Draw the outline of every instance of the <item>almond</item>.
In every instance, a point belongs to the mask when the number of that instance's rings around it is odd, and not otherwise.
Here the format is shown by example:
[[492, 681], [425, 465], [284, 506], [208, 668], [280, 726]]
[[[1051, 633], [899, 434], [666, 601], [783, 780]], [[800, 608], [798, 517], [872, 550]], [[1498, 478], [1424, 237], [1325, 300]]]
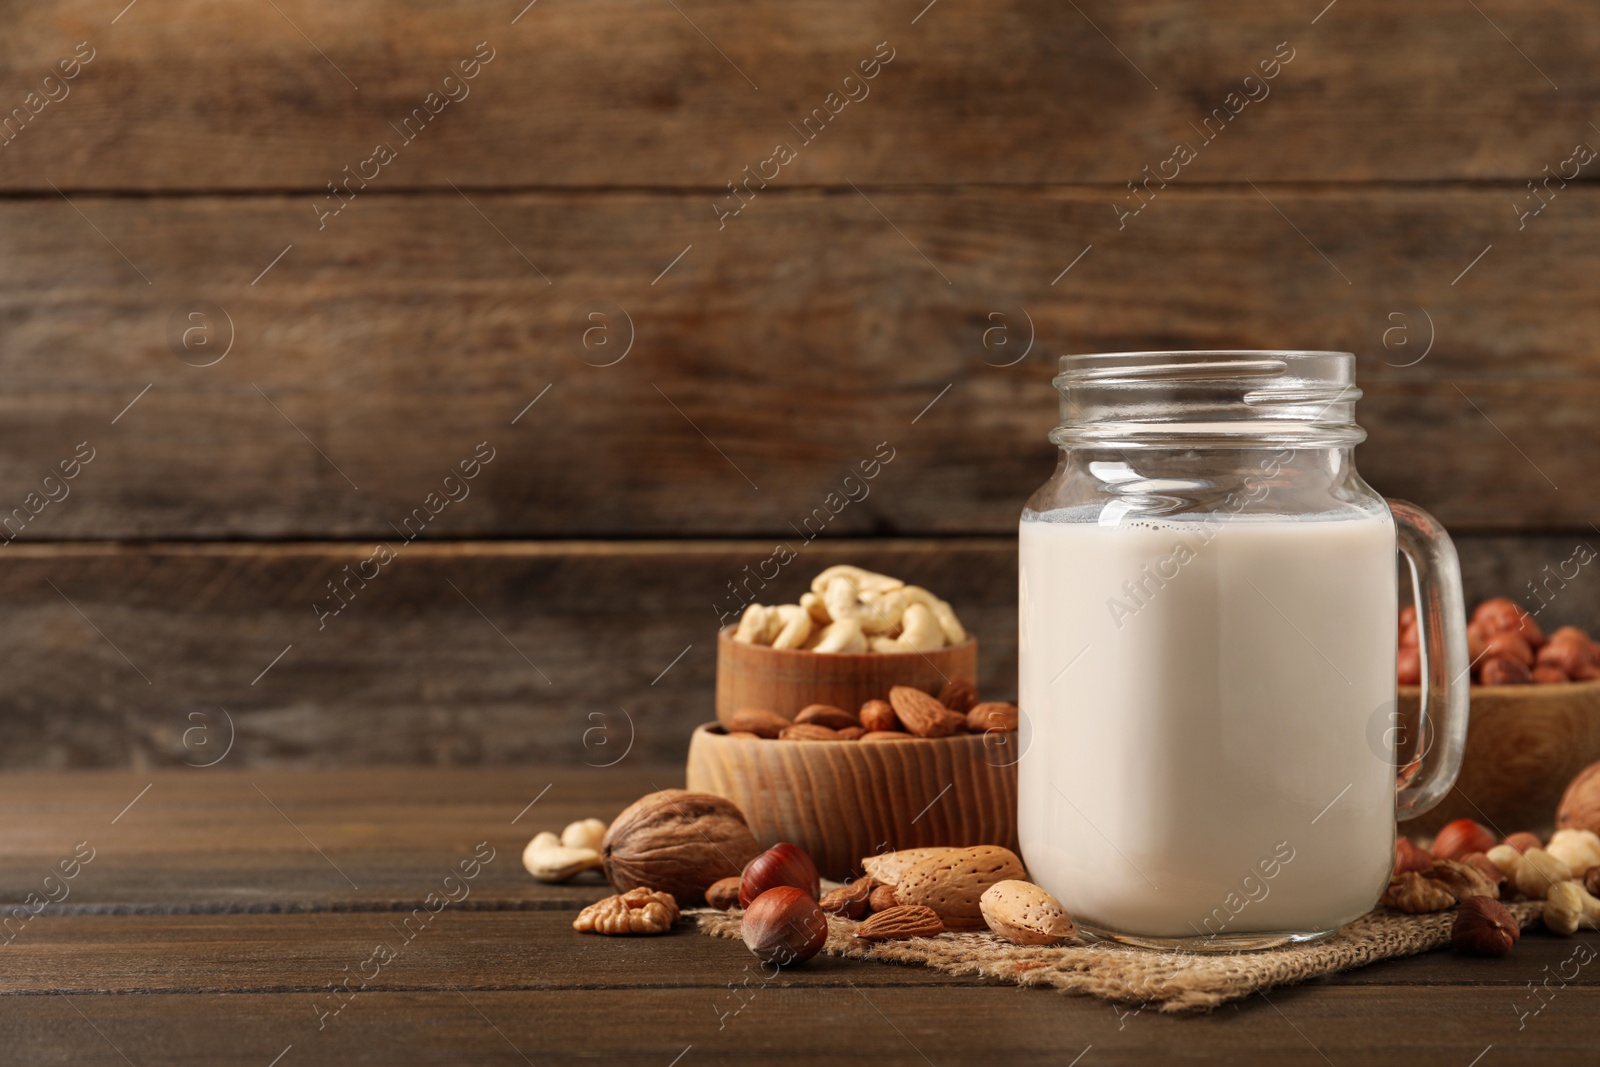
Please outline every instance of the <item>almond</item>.
[[837, 730], [861, 725], [856, 716], [843, 709], [823, 704], [813, 704], [802, 709], [794, 718], [796, 724], [814, 724]]
[[1025, 871], [1018, 857], [1009, 850], [998, 846], [984, 845], [957, 849], [922, 860], [901, 872], [896, 884], [896, 898], [902, 905], [919, 904], [931, 907], [948, 929], [977, 929], [985, 925], [981, 907], [982, 894], [998, 881], [1025, 879]]
[[864, 702], [859, 713], [859, 722], [868, 731], [897, 731], [901, 729], [901, 724], [892, 707], [886, 700], [875, 700]]
[[967, 727], [971, 732], [978, 733], [993, 731], [1016, 731], [1019, 726], [1019, 710], [1015, 704], [996, 702], [978, 703], [967, 712]]
[[788, 720], [774, 712], [758, 708], [741, 708], [733, 711], [725, 717], [719, 715], [719, 719], [726, 730], [733, 732], [749, 732], [765, 738], [777, 738], [781, 732], [791, 724]]
[[862, 859], [862, 868], [880, 884], [892, 886], [896, 885], [904, 871], [923, 860], [956, 851], [953, 847], [924, 847], [879, 854]]
[[901, 741], [915, 739], [913, 735], [897, 730], [892, 731], [872, 731], [862, 735], [859, 740], [866, 742]]
[[739, 905], [740, 876], [735, 875], [718, 880], [707, 889], [705, 895], [706, 903], [711, 907], [725, 910]]
[[894, 887], [887, 885], [875, 885], [871, 891], [869, 898], [869, 906], [872, 913], [881, 912], [897, 906]]
[[782, 740], [801, 741], [836, 741], [841, 739], [837, 732], [827, 727], [813, 724], [794, 724], [788, 726], [778, 735]]
[[865, 736], [865, 731], [859, 726], [851, 726], [836, 731], [837, 740], [859, 740]]
[[946, 707], [956, 712], [965, 713], [979, 702], [976, 686], [969, 680], [962, 678], [948, 679], [938, 694], [938, 700]]
[[1064, 907], [1051, 895], [1037, 885], [1020, 880], [1007, 880], [994, 883], [980, 897], [981, 914], [990, 929], [1005, 939], [1019, 945], [1049, 945], [1077, 935], [1076, 927]]
[[824, 911], [839, 915], [852, 919], [859, 919], [866, 915], [869, 905], [869, 900], [874, 883], [870, 877], [863, 877], [824, 894], [819, 903]]
[[934, 936], [942, 932], [944, 927], [937, 913], [929, 907], [917, 905], [901, 905], [874, 914], [859, 924], [855, 931], [855, 937], [871, 941], [897, 940]]
[[909, 732], [923, 738], [943, 737], [966, 730], [966, 717], [947, 708], [936, 699], [923, 691], [905, 686], [897, 686], [890, 689], [889, 701], [896, 715]]

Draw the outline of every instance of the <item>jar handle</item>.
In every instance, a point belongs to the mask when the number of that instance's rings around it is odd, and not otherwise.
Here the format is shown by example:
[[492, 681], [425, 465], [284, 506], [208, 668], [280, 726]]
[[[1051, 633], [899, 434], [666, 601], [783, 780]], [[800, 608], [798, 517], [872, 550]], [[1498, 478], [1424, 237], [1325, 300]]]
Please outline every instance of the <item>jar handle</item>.
[[1404, 730], [1397, 748], [1396, 816], [1400, 821], [1418, 816], [1435, 807], [1455, 784], [1464, 752], [1468, 724], [1470, 683], [1466, 631], [1466, 616], [1457, 551], [1442, 525], [1422, 509], [1404, 500], [1387, 500], [1396, 524], [1398, 549], [1408, 560], [1424, 667], [1418, 723], [1400, 723]]

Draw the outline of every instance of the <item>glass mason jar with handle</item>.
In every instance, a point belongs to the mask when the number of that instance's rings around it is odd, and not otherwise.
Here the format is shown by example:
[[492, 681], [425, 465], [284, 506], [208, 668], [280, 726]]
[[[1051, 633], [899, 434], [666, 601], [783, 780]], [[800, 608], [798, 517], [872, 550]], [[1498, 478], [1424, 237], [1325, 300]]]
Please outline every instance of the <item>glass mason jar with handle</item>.
[[[1456, 553], [1443, 529], [1416, 506], [1380, 497], [1356, 473], [1352, 450], [1366, 435], [1354, 422], [1354, 355], [1311, 351], [1126, 352], [1062, 357], [1058, 469], [1027, 503], [1020, 525], [1020, 688], [1019, 837], [1030, 874], [1094, 934], [1157, 947], [1234, 951], [1320, 937], [1372, 909], [1387, 885], [1394, 857], [1395, 819], [1422, 814], [1454, 784], [1466, 736], [1468, 688], [1464, 609]], [[1409, 565], [1426, 665], [1420, 723], [1396, 719], [1398, 548]]]

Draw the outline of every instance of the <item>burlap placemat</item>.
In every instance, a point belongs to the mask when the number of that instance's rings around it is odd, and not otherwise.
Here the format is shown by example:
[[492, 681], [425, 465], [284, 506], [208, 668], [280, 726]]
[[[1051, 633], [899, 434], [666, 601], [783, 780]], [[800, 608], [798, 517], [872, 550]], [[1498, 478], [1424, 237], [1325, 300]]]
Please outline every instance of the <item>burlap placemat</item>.
[[[852, 937], [857, 922], [830, 916], [826, 954], [887, 962], [920, 964], [954, 975], [976, 975], [1002, 979], [1023, 986], [1048, 986], [1067, 993], [1087, 994], [1168, 1012], [1206, 1010], [1253, 993], [1385, 960], [1418, 954], [1447, 944], [1454, 911], [1411, 916], [1381, 907], [1321, 941], [1247, 953], [1212, 955], [1157, 951], [1107, 943], [1046, 947], [1015, 946], [988, 932], [946, 933], [934, 937], [872, 944]], [[690, 911], [702, 933], [715, 937], [740, 938], [741, 912], [697, 909]], [[1542, 901], [1507, 904], [1524, 930], [1539, 918]]]

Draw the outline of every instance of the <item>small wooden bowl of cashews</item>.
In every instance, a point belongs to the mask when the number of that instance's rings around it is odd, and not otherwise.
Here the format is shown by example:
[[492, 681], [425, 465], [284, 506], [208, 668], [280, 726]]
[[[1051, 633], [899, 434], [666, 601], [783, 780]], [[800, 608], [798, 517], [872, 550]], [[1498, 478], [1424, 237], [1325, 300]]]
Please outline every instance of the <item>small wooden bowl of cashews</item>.
[[950, 605], [925, 589], [857, 567], [841, 565], [822, 570], [798, 604], [748, 606], [737, 625], [725, 628], [719, 636], [716, 704], [719, 720], [740, 707], [764, 708], [791, 719], [804, 707], [817, 703], [853, 709], [901, 684], [935, 693], [951, 678], [977, 679], [977, 640], [966, 632]]

